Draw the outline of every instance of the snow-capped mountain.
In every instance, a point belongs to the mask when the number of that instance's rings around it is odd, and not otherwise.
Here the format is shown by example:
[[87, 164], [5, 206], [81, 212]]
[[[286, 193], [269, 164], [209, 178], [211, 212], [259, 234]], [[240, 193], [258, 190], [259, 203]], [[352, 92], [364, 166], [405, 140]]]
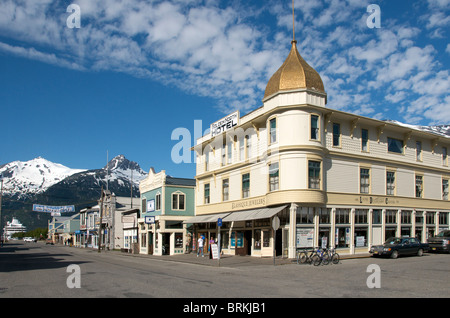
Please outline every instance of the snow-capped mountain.
[[105, 167], [98, 169], [88, 170], [76, 173], [55, 184], [50, 187], [43, 193], [35, 198], [39, 203], [55, 205], [73, 204], [77, 206], [89, 205], [99, 199], [101, 188], [109, 190], [117, 196], [128, 196], [132, 195], [135, 197], [139, 197], [139, 182], [148, 175], [137, 163], [129, 160], [122, 155], [119, 155], [112, 159]]
[[133, 184], [133, 185], [138, 187], [141, 180], [147, 176], [147, 173], [141, 169], [141, 167], [135, 162], [127, 160], [124, 155], [118, 155], [109, 162], [103, 169], [105, 169], [107, 174], [107, 179], [109, 182], [113, 182], [117, 180], [126, 179], [130, 180]]
[[[68, 200], [72, 204], [76, 204], [75, 199], [85, 200], [86, 196], [90, 198], [97, 197], [101, 188], [107, 188], [118, 195], [130, 195], [131, 191], [131, 182], [133, 185], [133, 194], [139, 195], [139, 182], [148, 175], [137, 163], [129, 160], [122, 155], [114, 157], [104, 168], [91, 170], [81, 169], [72, 169], [62, 165], [52, 162], [40, 157], [25, 162], [19, 161], [11, 162], [0, 166], [0, 173], [3, 178], [3, 195], [22, 200], [33, 198], [34, 196], [38, 195], [40, 199], [45, 198], [44, 203], [51, 204], [56, 202], [63, 203]], [[64, 191], [64, 195], [60, 194]]]
[[44, 192], [51, 186], [76, 173], [84, 171], [83, 169], [72, 169], [60, 164], [52, 162], [40, 157], [27, 161], [15, 161], [0, 166], [0, 173], [3, 178], [3, 193], [4, 195], [16, 197], [20, 199]]
[[441, 125], [429, 126], [415, 125], [407, 124], [394, 120], [384, 120], [387, 122], [393, 123], [402, 126], [407, 127], [412, 129], [424, 131], [448, 137], [450, 137], [450, 125]]

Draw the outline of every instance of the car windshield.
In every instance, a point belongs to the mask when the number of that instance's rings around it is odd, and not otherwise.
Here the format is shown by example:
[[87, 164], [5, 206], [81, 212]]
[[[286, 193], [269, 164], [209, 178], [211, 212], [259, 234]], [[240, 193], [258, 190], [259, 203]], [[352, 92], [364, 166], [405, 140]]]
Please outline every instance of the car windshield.
[[388, 239], [385, 242], [385, 244], [398, 244], [402, 241], [400, 240], [402, 239], [393, 237]]
[[437, 235], [435, 236], [440, 237], [446, 237], [450, 236], [450, 231], [443, 231], [441, 232]]

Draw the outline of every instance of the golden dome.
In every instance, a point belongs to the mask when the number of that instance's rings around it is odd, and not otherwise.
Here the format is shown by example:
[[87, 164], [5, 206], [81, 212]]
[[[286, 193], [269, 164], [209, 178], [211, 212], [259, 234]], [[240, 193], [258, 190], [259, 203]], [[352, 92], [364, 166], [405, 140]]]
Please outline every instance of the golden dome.
[[325, 93], [324, 86], [320, 76], [300, 55], [297, 49], [295, 40], [291, 41], [292, 46], [289, 54], [282, 66], [273, 74], [268, 83], [265, 90], [264, 99], [280, 91], [294, 90], [304, 88], [314, 90]]

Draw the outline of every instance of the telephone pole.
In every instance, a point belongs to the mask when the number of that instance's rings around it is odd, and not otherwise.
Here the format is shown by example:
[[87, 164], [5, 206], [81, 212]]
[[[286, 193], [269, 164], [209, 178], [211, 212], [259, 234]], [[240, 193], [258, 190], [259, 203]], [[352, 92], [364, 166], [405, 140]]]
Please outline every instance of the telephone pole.
[[101, 234], [102, 228], [102, 223], [103, 205], [103, 196], [104, 198], [103, 185], [101, 188], [101, 195], [99, 211], [99, 222], [98, 239], [98, 253], [102, 252], [101, 251], [102, 233]]

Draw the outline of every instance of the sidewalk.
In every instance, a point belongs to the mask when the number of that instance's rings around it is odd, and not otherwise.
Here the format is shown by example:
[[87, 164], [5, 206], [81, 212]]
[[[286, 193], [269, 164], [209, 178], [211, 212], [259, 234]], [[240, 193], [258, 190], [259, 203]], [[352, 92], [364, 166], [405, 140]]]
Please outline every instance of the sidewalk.
[[[105, 253], [115, 253], [119, 255], [134, 257], [140, 257], [163, 261], [168, 261], [193, 264], [208, 266], [239, 268], [237, 267], [258, 266], [276, 266], [292, 264], [297, 264], [297, 260], [288, 258], [276, 257], [275, 260], [271, 257], [263, 257], [228, 255], [221, 255], [220, 263], [219, 265], [219, 260], [213, 259], [209, 259], [209, 255], [205, 255], [204, 257], [197, 257], [196, 253], [173, 255], [158, 256], [154, 255], [138, 254], [125, 253], [117, 251], [109, 251]], [[370, 253], [363, 253], [365, 254], [343, 255], [339, 256], [341, 260], [364, 258], [370, 257]]]

